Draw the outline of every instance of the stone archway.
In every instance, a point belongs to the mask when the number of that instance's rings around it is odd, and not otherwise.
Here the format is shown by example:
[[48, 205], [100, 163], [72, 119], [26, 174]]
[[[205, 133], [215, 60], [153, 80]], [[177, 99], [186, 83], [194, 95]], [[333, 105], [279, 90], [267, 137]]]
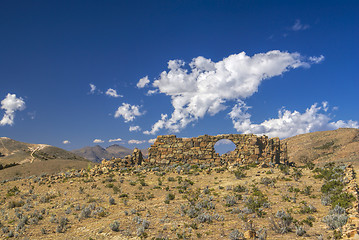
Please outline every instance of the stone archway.
[[[241, 163], [246, 163], [259, 161], [268, 162], [274, 162], [278, 163], [282, 157], [285, 158], [286, 148], [282, 151], [279, 138], [274, 138], [270, 139], [266, 136], [261, 136], [259, 137], [252, 134], [224, 134], [215, 136], [204, 135], [193, 138], [178, 138], [174, 135], [168, 135], [158, 136], [156, 140], [149, 150], [149, 155], [148, 160], [152, 163], [160, 163], [164, 164], [175, 163], [210, 163], [221, 164], [225, 162], [230, 163], [236, 162]], [[218, 141], [223, 139], [226, 139], [233, 142], [236, 147], [231, 153], [224, 156], [221, 156], [215, 151], [214, 146]]]

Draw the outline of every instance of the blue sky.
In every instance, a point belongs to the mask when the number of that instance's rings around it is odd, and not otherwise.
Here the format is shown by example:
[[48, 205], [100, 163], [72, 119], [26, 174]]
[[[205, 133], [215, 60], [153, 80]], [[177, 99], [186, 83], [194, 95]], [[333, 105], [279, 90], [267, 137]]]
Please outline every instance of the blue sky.
[[358, 127], [359, 115], [358, 73], [359, 5], [358, 1], [1, 1], [0, 6], [0, 135], [30, 143], [45, 143], [67, 149], [74, 149], [89, 145], [99, 144], [105, 146], [115, 143], [132, 148], [150, 146], [149, 140], [163, 134], [175, 134], [180, 137], [191, 137], [205, 134], [238, 133], [264, 134], [283, 138], [306, 132], [335, 129], [339, 127]]

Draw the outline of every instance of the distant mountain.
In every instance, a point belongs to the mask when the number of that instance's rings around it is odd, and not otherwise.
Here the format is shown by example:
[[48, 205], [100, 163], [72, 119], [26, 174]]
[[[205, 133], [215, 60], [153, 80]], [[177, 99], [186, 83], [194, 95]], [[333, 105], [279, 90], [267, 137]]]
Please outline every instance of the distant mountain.
[[103, 149], [102, 147], [98, 145], [91, 147], [86, 147], [79, 149], [70, 151], [76, 154], [93, 162], [101, 162], [103, 158], [104, 159], [121, 158], [122, 158], [128, 155], [132, 154], [133, 150], [129, 149], [125, 147], [115, 144]]
[[84, 158], [60, 148], [44, 144], [33, 144], [21, 142], [5, 137], [0, 137], [0, 180], [11, 178], [15, 176], [27, 176], [45, 173], [51, 174], [57, 172], [63, 171], [71, 168], [76, 169], [86, 168], [89, 163], [92, 164], [91, 162]]
[[287, 143], [289, 161], [292, 161], [298, 163], [304, 163], [308, 161], [312, 161], [315, 163], [323, 163], [331, 161], [340, 161], [358, 163], [359, 161], [359, 129], [347, 128], [342, 128], [332, 131], [325, 131], [302, 134], [282, 140], [282, 141]]

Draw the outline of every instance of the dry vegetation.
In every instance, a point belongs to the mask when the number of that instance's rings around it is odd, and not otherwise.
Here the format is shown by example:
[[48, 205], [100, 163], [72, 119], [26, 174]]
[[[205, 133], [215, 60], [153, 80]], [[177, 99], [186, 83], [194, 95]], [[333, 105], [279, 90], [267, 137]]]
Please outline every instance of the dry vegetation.
[[263, 167], [254, 165], [215, 168], [205, 165], [146, 166], [137, 168], [123, 168], [118, 170], [106, 169], [107, 174], [97, 174], [91, 176], [90, 172], [76, 174], [64, 173], [51, 179], [47, 176], [28, 178], [10, 182], [3, 181], [0, 186], [0, 238], [41, 239], [137, 239], [141, 238], [154, 239], [242, 239], [246, 238], [269, 239], [326, 239], [340, 236], [339, 229], [348, 220], [344, 209], [350, 207], [353, 197], [341, 195], [343, 186], [343, 173], [346, 166], [327, 165], [322, 168], [316, 168], [312, 165], [301, 167], [293, 167], [282, 165]]

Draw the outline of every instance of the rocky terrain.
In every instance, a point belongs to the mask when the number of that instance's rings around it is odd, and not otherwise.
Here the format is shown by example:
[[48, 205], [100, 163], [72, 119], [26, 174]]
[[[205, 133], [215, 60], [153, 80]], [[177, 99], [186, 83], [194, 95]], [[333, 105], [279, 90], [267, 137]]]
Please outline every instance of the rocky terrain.
[[[231, 239], [359, 239], [358, 191], [356, 175], [358, 159], [351, 150], [345, 151], [346, 145], [355, 146], [357, 130], [349, 129], [340, 129], [332, 132], [324, 132], [297, 136], [286, 140], [290, 164], [278, 163], [265, 164], [258, 162], [243, 164], [226, 164], [216, 165], [208, 163], [181, 163], [152, 164], [148, 161], [142, 161], [140, 152], [136, 149], [131, 157], [114, 159], [95, 165], [89, 165], [81, 170], [63, 170], [56, 174], [43, 174], [0, 183], [0, 239], [19, 239]], [[308, 158], [295, 157], [301, 153]], [[339, 160], [333, 156], [345, 156]], [[318, 153], [309, 153], [311, 148]], [[294, 143], [298, 144], [297, 148], [292, 147]], [[330, 148], [335, 148], [329, 155]]]

